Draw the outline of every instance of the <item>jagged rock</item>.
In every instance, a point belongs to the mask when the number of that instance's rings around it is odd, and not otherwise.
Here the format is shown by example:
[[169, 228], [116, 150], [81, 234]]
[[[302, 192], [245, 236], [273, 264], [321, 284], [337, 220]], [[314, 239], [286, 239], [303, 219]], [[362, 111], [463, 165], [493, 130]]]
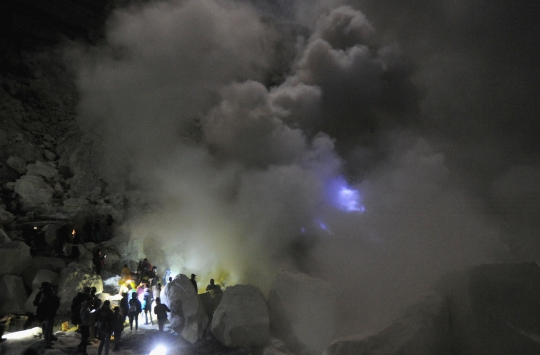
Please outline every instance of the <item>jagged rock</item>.
[[7, 314], [25, 314], [25, 303], [27, 299], [27, 296], [23, 281], [21, 277], [13, 275], [3, 275], [0, 281], [0, 288], [3, 292], [0, 292], [0, 314], [6, 315]]
[[22, 158], [15, 156], [11, 156], [7, 159], [6, 163], [7, 165], [16, 171], [20, 174], [24, 174], [25, 173], [27, 168], [26, 163]]
[[44, 155], [46, 159], [50, 161], [54, 161], [56, 159], [56, 155], [52, 152], [49, 150], [44, 150]]
[[223, 297], [213, 316], [211, 330], [214, 336], [223, 344], [228, 347], [258, 347], [266, 345], [270, 338], [269, 330], [270, 326], [270, 322], [267, 305], [263, 295], [259, 288], [251, 285], [237, 285], [227, 288], [224, 292]]
[[4, 230], [1, 227], [0, 230], [0, 246], [6, 243], [11, 242], [11, 240]]
[[169, 319], [172, 328], [184, 338], [191, 343], [195, 343], [202, 338], [209, 322], [203, 306], [189, 278], [185, 275], [179, 273], [174, 280], [166, 285], [161, 294], [162, 298], [162, 303], [166, 304], [171, 309], [171, 313]]
[[3, 265], [0, 269], [0, 275], [6, 275], [4, 274], [15, 275], [20, 275], [23, 270], [29, 265], [32, 259], [30, 252], [30, 247], [23, 242], [19, 241], [11, 241], [0, 246], [0, 259]]
[[40, 269], [36, 274], [34, 278], [31, 283], [32, 290], [32, 294], [30, 295], [25, 303], [25, 310], [28, 312], [35, 313], [36, 307], [32, 304], [37, 294], [40, 290], [41, 284], [44, 282], [48, 282], [52, 284], [58, 284], [59, 274], [50, 270], [46, 269]]
[[408, 310], [407, 314], [376, 335], [369, 333], [337, 339], [322, 353], [326, 355], [367, 355], [371, 354], [392, 355], [413, 355], [417, 354], [428, 355], [448, 355], [453, 354], [451, 345], [448, 337], [444, 335], [445, 331], [449, 327], [448, 311], [445, 299], [440, 295], [434, 293], [427, 296], [420, 302]]
[[60, 311], [65, 312], [69, 311], [72, 300], [78, 292], [82, 292], [85, 287], [96, 287], [97, 293], [101, 293], [103, 290], [103, 285], [101, 277], [86, 267], [75, 262], [73, 262], [61, 271], [58, 286], [58, 294], [61, 299]]
[[49, 185], [45, 183], [41, 177], [37, 176], [24, 175], [16, 181], [15, 188], [15, 192], [21, 196], [23, 203], [33, 205], [45, 204], [49, 204], [52, 200], [53, 195], [55, 191]]
[[15, 218], [15, 216], [9, 212], [4, 209], [5, 208], [0, 207], [0, 225], [3, 225], [11, 223]]
[[482, 265], [463, 272], [443, 276], [432, 293], [408, 309], [405, 315], [376, 335], [359, 335], [335, 340], [324, 352], [324, 355], [360, 355], [364, 354], [395, 355], [448, 355], [452, 354], [475, 355], [503, 355], [510, 354], [531, 355], [540, 354], [540, 344], [537, 324], [540, 314], [538, 303], [540, 296], [540, 267], [533, 263]]
[[70, 198], [68, 199], [63, 201], [63, 205], [66, 207], [83, 207], [89, 204], [86, 198]]
[[57, 176], [58, 176], [58, 171], [55, 167], [50, 165], [49, 163], [45, 163], [40, 161], [38, 161], [34, 164], [30, 164], [27, 166], [27, 170], [26, 175], [40, 176], [46, 179], [51, 179]]
[[61, 259], [52, 257], [35, 256], [33, 257], [29, 266], [22, 271], [21, 275], [26, 286], [30, 288], [34, 288], [35, 286], [33, 282], [39, 272], [43, 270], [48, 270], [54, 273], [60, 273], [61, 269], [65, 267], [65, 261]]
[[269, 295], [268, 304], [271, 323], [271, 332], [286, 343], [289, 348], [301, 349], [311, 353], [320, 354], [330, 343], [334, 338], [336, 298], [337, 294], [329, 283], [298, 272], [281, 270], [273, 282]]

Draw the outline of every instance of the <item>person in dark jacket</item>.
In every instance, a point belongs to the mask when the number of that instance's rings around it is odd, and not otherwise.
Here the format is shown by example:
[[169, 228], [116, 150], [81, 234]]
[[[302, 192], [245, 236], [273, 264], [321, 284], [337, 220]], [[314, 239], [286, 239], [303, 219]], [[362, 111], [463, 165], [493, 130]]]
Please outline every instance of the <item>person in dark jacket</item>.
[[90, 335], [89, 324], [90, 326], [90, 314], [92, 311], [95, 312], [95, 310], [91, 310], [91, 304], [92, 298], [88, 293], [85, 300], [81, 304], [79, 308], [79, 321], [80, 319], [79, 327], [81, 335], [81, 341], [77, 347], [77, 351], [83, 353], [83, 355], [87, 355], [86, 349], [87, 347]]
[[97, 320], [97, 326], [99, 334], [100, 345], [98, 351], [98, 355], [101, 355], [104, 348], [104, 355], [108, 355], [110, 339], [111, 335], [113, 332], [113, 322], [114, 316], [113, 312], [110, 307], [110, 301], [106, 300], [103, 305], [99, 310], [96, 318]]
[[160, 297], [156, 297], [156, 305], [154, 308], [154, 312], [157, 316], [158, 326], [160, 331], [163, 331], [165, 322], [167, 321], [167, 312], [170, 312], [170, 310], [167, 306], [167, 305], [161, 303], [161, 301]]
[[60, 304], [60, 300], [55, 294], [53, 286], [50, 284], [46, 284], [42, 290], [42, 294], [41, 299], [38, 305], [36, 313], [38, 320], [42, 323], [43, 335], [45, 340], [46, 346], [48, 349], [52, 348], [52, 340], [53, 338], [52, 331], [54, 324], [54, 319]]
[[133, 292], [132, 297], [129, 301], [129, 307], [128, 312], [130, 328], [131, 332], [133, 329], [133, 322], [135, 319], [135, 331], [139, 330], [138, 329], [138, 317], [142, 310], [142, 306], [140, 301], [138, 300], [137, 296], [137, 292]]
[[102, 255], [102, 253], [101, 249], [98, 249], [94, 254], [92, 260], [96, 268], [96, 273], [97, 275], [101, 275], [101, 271], [104, 266], [105, 260], [106, 255]]
[[79, 325], [80, 323], [80, 318], [81, 304], [87, 299], [90, 294], [90, 287], [84, 287], [83, 292], [80, 292], [73, 298], [71, 306], [71, 322], [75, 325]]
[[124, 328], [124, 321], [125, 317], [121, 314], [120, 309], [121, 308], [117, 306], [112, 310], [114, 311], [113, 318], [113, 325], [114, 341], [115, 339], [113, 351], [117, 351], [120, 350], [120, 345], [122, 332]]
[[125, 291], [122, 295], [122, 299], [121, 299], [119, 304], [120, 310], [120, 312], [124, 318], [124, 323], [127, 316], [128, 316], [129, 304], [129, 294], [126, 292]]
[[75, 228], [72, 232], [72, 238], [71, 257], [76, 260], [80, 258], [81, 254], [80, 255], [79, 244], [83, 243], [82, 242], [81, 237], [76, 233]]
[[191, 274], [191, 278], [190, 280], [193, 285], [193, 286], [195, 289], [196, 293], [198, 293], [198, 289], [197, 282], [195, 279], [196, 275], [195, 274]]

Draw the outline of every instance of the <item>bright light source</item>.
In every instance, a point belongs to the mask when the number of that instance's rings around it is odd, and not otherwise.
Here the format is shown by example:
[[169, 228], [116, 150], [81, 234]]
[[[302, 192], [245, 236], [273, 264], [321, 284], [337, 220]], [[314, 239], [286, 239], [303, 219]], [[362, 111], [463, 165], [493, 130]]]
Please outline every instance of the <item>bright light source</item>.
[[34, 328], [16, 332], [5, 334], [2, 337], [5, 339], [9, 339], [13, 340], [14, 339], [33, 338], [35, 334], [38, 334], [42, 332], [41, 328], [37, 327]]
[[362, 213], [365, 211], [365, 207], [361, 203], [361, 199], [360, 192], [357, 190], [349, 187], [346, 181], [343, 177], [338, 177], [327, 182], [327, 192], [330, 203], [341, 210], [347, 212], [357, 212]]
[[162, 345], [159, 345], [153, 349], [149, 354], [150, 355], [165, 355], [167, 351], [166, 347]]

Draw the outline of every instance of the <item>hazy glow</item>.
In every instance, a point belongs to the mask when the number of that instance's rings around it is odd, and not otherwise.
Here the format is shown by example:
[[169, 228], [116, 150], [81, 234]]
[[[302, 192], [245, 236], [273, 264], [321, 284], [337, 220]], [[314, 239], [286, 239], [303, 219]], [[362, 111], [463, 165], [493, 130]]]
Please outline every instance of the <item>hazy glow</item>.
[[328, 198], [331, 204], [335, 207], [343, 211], [348, 212], [358, 212], [362, 213], [365, 211], [365, 207], [361, 203], [361, 197], [359, 191], [348, 186], [347, 182], [343, 177], [339, 177], [328, 182], [327, 187]]
[[165, 355], [167, 351], [166, 347], [162, 345], [158, 345], [151, 351], [149, 355]]

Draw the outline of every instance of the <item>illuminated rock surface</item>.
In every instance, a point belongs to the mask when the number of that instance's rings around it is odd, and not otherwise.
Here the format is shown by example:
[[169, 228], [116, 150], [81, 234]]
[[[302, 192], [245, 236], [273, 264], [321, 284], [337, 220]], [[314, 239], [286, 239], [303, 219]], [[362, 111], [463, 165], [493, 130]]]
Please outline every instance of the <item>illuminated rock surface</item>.
[[103, 292], [103, 285], [101, 277], [97, 275], [89, 269], [77, 263], [73, 262], [61, 271], [58, 286], [58, 295], [61, 301], [59, 312], [68, 312], [70, 309], [72, 300], [78, 293], [83, 291], [84, 287], [96, 287], [98, 293]]
[[161, 296], [161, 301], [171, 309], [169, 320], [171, 327], [190, 343], [194, 343], [202, 338], [207, 327], [209, 321], [203, 305], [196, 292], [191, 282], [187, 276], [183, 274], [178, 274], [172, 282], [168, 283], [162, 291]]
[[330, 284], [322, 280], [313, 278], [301, 273], [286, 270], [282, 270], [277, 276], [272, 285], [269, 295], [268, 304], [270, 316], [272, 334], [283, 340], [291, 348], [304, 349], [311, 353], [321, 353], [330, 343], [333, 339], [333, 333], [335, 322], [335, 303], [336, 295]]
[[270, 322], [266, 302], [262, 293], [257, 287], [249, 285], [236, 285], [226, 288], [220, 303], [215, 312], [212, 321], [211, 330], [214, 336], [225, 345], [229, 347], [242, 347], [263, 346], [269, 341], [269, 330]]
[[16, 181], [15, 186], [15, 192], [20, 195], [24, 204], [31, 205], [47, 204], [53, 201], [52, 199], [54, 191], [41, 177], [37, 176], [24, 175]]

